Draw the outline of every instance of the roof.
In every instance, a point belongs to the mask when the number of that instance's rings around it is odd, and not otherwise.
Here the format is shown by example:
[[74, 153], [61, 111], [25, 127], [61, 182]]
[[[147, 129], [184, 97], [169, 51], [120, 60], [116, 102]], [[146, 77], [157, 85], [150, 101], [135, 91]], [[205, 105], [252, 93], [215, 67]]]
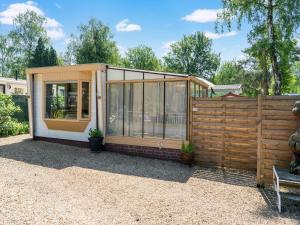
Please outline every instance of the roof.
[[35, 74], [52, 73], [56, 73], [78, 71], [93, 71], [100, 70], [104, 71], [106, 68], [109, 69], [121, 70], [137, 72], [149, 73], [163, 75], [171, 76], [180, 77], [193, 80], [193, 81], [198, 83], [207, 88], [213, 85], [212, 83], [202, 78], [192, 75], [175, 73], [165, 72], [151, 71], [147, 70], [135, 69], [119, 67], [116, 67], [105, 64], [99, 63], [94, 63], [90, 64], [79, 64], [75, 65], [59, 66], [42, 67], [30, 68], [26, 69], [26, 74]]
[[237, 90], [241, 89], [242, 85], [240, 84], [232, 84], [228, 85], [214, 85], [212, 88], [215, 90]]
[[17, 80], [13, 78], [0, 77], [0, 82], [3, 82], [17, 84], [21, 84], [26, 85], [26, 80], [19, 79]]

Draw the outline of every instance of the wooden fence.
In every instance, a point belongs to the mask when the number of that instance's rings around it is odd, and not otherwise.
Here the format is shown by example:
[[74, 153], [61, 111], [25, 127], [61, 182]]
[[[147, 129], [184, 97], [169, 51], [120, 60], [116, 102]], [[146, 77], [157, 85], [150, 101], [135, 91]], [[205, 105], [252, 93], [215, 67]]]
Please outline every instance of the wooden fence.
[[288, 146], [288, 137], [294, 132], [297, 125], [296, 120], [291, 111], [295, 101], [300, 99], [300, 97], [293, 97], [277, 96], [273, 97], [267, 96], [260, 96], [256, 98], [239, 97], [233, 98], [224, 97], [216, 98], [195, 98], [191, 99], [190, 120], [190, 126], [191, 140], [196, 146], [195, 158], [197, 163], [204, 166], [210, 166], [225, 167], [252, 170], [257, 170], [257, 179], [258, 183], [269, 183], [272, 178], [272, 167], [274, 164], [282, 167], [287, 167], [291, 159], [291, 152]]

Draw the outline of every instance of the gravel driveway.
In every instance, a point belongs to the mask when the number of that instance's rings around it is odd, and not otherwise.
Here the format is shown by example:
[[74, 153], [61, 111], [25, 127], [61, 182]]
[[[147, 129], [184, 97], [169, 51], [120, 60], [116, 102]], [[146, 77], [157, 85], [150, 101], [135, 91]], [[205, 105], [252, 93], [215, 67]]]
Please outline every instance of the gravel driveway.
[[287, 207], [280, 217], [272, 207], [274, 193], [268, 189], [260, 190], [255, 187], [254, 174], [199, 168], [190, 168], [174, 162], [134, 157], [114, 153], [104, 152], [99, 154], [91, 153], [85, 149], [44, 142], [28, 140], [28, 135], [0, 139], [0, 224], [144, 224], [287, 224], [300, 224], [300, 206]]

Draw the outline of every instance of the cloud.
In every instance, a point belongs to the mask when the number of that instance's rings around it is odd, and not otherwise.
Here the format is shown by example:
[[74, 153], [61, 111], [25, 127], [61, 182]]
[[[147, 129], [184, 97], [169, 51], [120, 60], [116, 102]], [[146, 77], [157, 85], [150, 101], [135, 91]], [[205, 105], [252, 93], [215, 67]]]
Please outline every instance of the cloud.
[[116, 25], [116, 30], [119, 32], [128, 32], [141, 31], [142, 29], [140, 25], [136, 24], [129, 23], [129, 20], [127, 19], [125, 19], [121, 21]]
[[10, 4], [7, 8], [7, 9], [1, 12], [0, 13], [0, 23], [2, 24], [9, 25], [13, 25], [13, 20], [17, 15], [21, 13], [25, 13], [27, 11], [33, 11], [39, 15], [45, 17], [46, 19], [44, 26], [47, 32], [47, 34], [51, 39], [56, 40], [65, 37], [64, 31], [63, 30], [63, 26], [56, 20], [52, 18], [46, 17], [44, 11], [40, 9], [36, 3], [32, 1], [28, 1], [24, 3], [18, 3]]
[[121, 56], [125, 56], [127, 51], [127, 48], [124, 47], [120, 45], [117, 45], [117, 47], [121, 55]]
[[178, 41], [170, 41], [163, 43], [163, 44], [161, 48], [164, 50], [164, 55], [165, 55], [170, 51], [171, 47], [171, 45], [177, 42]]
[[206, 32], [203, 34], [207, 37], [211, 39], [218, 39], [226, 37], [229, 37], [237, 35], [237, 32], [236, 31], [233, 31], [229, 32], [220, 34], [211, 32]]
[[202, 23], [213, 22], [217, 20], [217, 13], [221, 12], [223, 10], [221, 9], [200, 9], [196, 10], [190, 14], [186, 15], [187, 16], [182, 17], [182, 21], [183, 20], [190, 22]]

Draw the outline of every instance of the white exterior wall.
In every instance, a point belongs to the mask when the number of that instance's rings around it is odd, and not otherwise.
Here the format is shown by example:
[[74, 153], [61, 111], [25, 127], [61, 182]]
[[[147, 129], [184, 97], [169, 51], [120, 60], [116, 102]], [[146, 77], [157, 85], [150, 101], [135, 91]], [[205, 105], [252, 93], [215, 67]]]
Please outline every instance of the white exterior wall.
[[26, 82], [22, 83], [24, 82], [16, 83], [8, 81], [0, 81], [0, 85], [1, 84], [5, 85], [5, 94], [10, 95], [15, 94], [15, 88], [19, 88], [23, 90], [23, 93], [20, 94], [25, 95], [27, 94], [27, 86]]
[[[42, 75], [39, 74], [35, 75], [34, 82], [34, 90], [35, 94], [34, 99], [34, 110], [35, 136], [54, 138], [71, 140], [82, 141], [88, 142], [88, 133], [90, 128], [96, 128], [96, 99], [95, 94], [96, 96], [95, 89], [96, 88], [95, 81], [95, 73], [93, 73], [91, 81], [91, 120], [86, 128], [84, 132], [72, 132], [68, 131], [52, 130], [48, 129], [46, 125], [43, 120], [43, 101], [46, 101], [43, 98], [43, 86]], [[98, 78], [98, 89], [102, 89], [104, 87], [100, 87], [99, 80]], [[100, 103], [97, 107], [101, 107]]]

